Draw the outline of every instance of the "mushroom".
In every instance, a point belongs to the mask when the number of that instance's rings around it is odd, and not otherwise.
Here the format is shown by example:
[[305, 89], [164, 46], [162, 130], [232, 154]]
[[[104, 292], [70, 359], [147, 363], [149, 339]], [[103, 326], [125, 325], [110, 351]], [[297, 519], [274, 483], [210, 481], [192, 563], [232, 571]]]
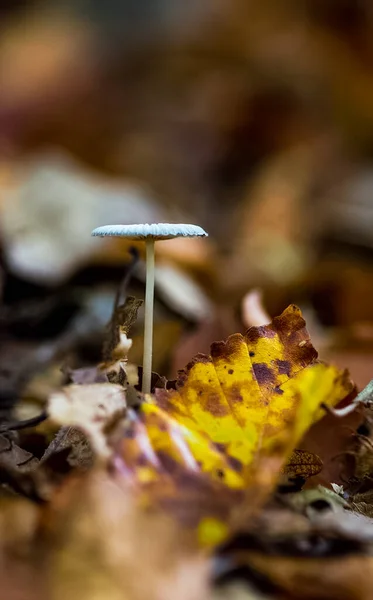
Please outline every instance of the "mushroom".
[[111, 225], [98, 227], [92, 231], [92, 236], [100, 236], [125, 237], [131, 240], [145, 240], [146, 246], [146, 282], [145, 305], [144, 341], [143, 364], [142, 393], [150, 393], [151, 389], [152, 357], [153, 333], [154, 278], [155, 253], [154, 248], [155, 242], [159, 240], [166, 240], [178, 237], [204, 237], [208, 235], [200, 226], [185, 224], [157, 223], [159, 224], [151, 224]]

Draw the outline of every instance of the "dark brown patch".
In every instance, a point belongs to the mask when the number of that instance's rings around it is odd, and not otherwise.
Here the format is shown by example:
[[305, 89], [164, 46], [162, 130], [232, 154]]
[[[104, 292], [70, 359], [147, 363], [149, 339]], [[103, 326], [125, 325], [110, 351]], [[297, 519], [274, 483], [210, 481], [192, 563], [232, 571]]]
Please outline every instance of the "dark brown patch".
[[197, 354], [188, 365], [188, 368], [190, 364], [191, 368], [193, 366], [197, 363], [204, 363], [206, 364], [211, 363], [211, 357], [208, 355], [201, 353], [197, 353]]
[[176, 386], [175, 384], [176, 390], [177, 390], [181, 389], [185, 384], [187, 380], [188, 376], [188, 374], [187, 370], [180, 370], [179, 369], [178, 374], [176, 381]]
[[221, 403], [220, 398], [218, 394], [209, 394], [208, 397], [203, 406], [203, 408], [209, 412], [213, 415], [217, 417], [221, 417], [226, 416], [229, 412], [229, 407]]
[[218, 342], [214, 342], [211, 346], [211, 350], [210, 348], [211, 353], [211, 357], [214, 359], [225, 357], [227, 354], [227, 343], [224, 341], [220, 341]]
[[278, 372], [280, 375], [284, 374], [290, 377], [291, 367], [291, 366], [290, 362], [286, 360], [280, 360], [279, 358], [276, 362], [278, 368]]
[[228, 374], [232, 375], [234, 372], [234, 370], [233, 369], [229, 369], [228, 372]]
[[180, 469], [180, 464], [166, 452], [162, 450], [159, 450], [156, 454], [162, 465], [165, 470], [171, 474]]
[[243, 466], [243, 465], [240, 460], [234, 457], [230, 456], [228, 456], [228, 461], [230, 466], [234, 471], [238, 473], [242, 472]]
[[275, 379], [273, 373], [269, 367], [264, 363], [253, 364], [253, 368], [254, 374], [256, 379], [259, 384], [265, 384], [269, 385], [274, 383]]
[[250, 357], [254, 357], [255, 356], [255, 352], [251, 351], [250, 350], [249, 355]]
[[230, 394], [230, 400], [233, 402], [241, 402], [243, 401], [243, 397], [240, 392], [240, 386], [236, 384], [232, 386]]
[[280, 395], [281, 395], [285, 392], [278, 386], [277, 385], [274, 389], [275, 393], [279, 394]]
[[234, 354], [237, 347], [241, 344], [243, 340], [243, 336], [240, 334], [233, 334], [225, 341], [214, 342], [211, 346], [211, 355], [214, 360], [219, 359], [226, 358], [232, 354]]
[[226, 445], [223, 443], [216, 442], [214, 445], [215, 445], [216, 449], [220, 452], [225, 452], [226, 450]]
[[261, 337], [258, 331], [258, 328], [256, 327], [252, 327], [248, 329], [245, 335], [247, 342], [255, 343]]
[[282, 314], [274, 318], [272, 322], [273, 329], [279, 333], [279, 334], [304, 330], [304, 339], [310, 338], [305, 328], [306, 324], [302, 316], [299, 308], [294, 305], [291, 305], [285, 309]]
[[276, 334], [274, 330], [272, 329], [271, 325], [264, 325], [266, 326], [253, 327], [249, 328], [246, 333], [246, 338], [248, 342], [255, 343], [260, 338], [274, 338]]

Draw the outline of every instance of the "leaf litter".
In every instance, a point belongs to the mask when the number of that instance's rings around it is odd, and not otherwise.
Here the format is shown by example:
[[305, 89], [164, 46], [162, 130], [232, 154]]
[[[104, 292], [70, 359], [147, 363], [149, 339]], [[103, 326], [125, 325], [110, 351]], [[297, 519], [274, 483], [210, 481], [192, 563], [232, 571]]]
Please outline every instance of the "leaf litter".
[[[267, 325], [251, 326], [245, 335], [237, 334], [212, 345], [210, 355], [197, 355], [173, 382], [153, 375], [157, 385], [145, 398], [139, 391], [139, 369], [127, 361], [131, 346], [129, 331], [136, 318], [139, 302], [129, 298], [114, 314], [105, 347], [104, 360], [96, 369], [69, 371], [70, 382], [50, 395], [47, 406], [48, 420], [43, 436], [50, 442], [40, 460], [22, 447], [22, 432], [1, 435], [2, 497], [15, 505], [7, 512], [9, 520], [18, 519], [17, 536], [23, 539], [24, 550], [16, 558], [6, 535], [1, 542], [0, 565], [9, 597], [34, 597], [27, 591], [30, 578], [38, 579], [39, 598], [110, 598], [207, 598], [245, 589], [248, 597], [298, 598], [371, 598], [373, 534], [369, 490], [373, 476], [369, 419], [370, 403], [359, 403], [354, 385], [347, 372], [319, 361], [299, 309], [292, 305]], [[321, 487], [315, 478], [334, 457], [331, 452], [320, 458], [316, 443], [312, 451], [303, 446], [311, 429], [315, 438], [332, 412], [336, 430], [348, 429], [352, 412], [363, 411], [367, 422], [365, 435], [351, 428], [338, 452], [343, 460], [333, 472], [342, 480], [346, 462], [354, 462], [342, 486], [325, 479]], [[4, 572], [10, 561], [12, 577]]]

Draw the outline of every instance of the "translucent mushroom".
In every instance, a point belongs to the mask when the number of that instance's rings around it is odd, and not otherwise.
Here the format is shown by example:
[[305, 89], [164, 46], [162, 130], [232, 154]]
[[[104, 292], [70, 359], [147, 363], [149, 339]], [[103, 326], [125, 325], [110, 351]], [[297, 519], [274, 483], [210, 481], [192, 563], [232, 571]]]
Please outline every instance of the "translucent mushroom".
[[144, 240], [146, 244], [146, 283], [145, 306], [144, 343], [142, 389], [143, 393], [150, 393], [151, 387], [152, 359], [153, 333], [154, 278], [154, 270], [155, 260], [154, 245], [156, 241], [172, 239], [178, 237], [204, 237], [208, 235], [201, 227], [195, 225], [185, 224], [179, 224], [159, 223], [157, 224], [149, 224], [111, 225], [99, 227], [93, 230], [92, 235], [97, 236], [125, 237], [131, 240]]

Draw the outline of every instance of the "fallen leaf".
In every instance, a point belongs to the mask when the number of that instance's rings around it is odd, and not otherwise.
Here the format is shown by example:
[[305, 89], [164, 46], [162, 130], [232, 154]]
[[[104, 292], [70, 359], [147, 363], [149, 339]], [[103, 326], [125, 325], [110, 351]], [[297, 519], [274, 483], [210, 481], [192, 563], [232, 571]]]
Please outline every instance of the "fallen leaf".
[[126, 387], [127, 381], [126, 367], [128, 362], [128, 353], [132, 346], [132, 341], [128, 336], [129, 330], [133, 325], [137, 318], [138, 311], [143, 302], [131, 296], [126, 298], [125, 304], [115, 307], [109, 327], [109, 335], [103, 349], [103, 354], [105, 362], [100, 366], [100, 370], [106, 373], [109, 381]]
[[234, 572], [239, 573], [255, 584], [260, 591], [269, 591], [277, 598], [316, 598], [332, 600], [347, 599], [371, 599], [372, 561], [370, 554], [373, 537], [373, 525], [372, 520], [346, 511], [344, 502], [329, 490], [319, 489], [292, 495], [289, 502], [282, 502], [263, 511], [249, 530], [244, 530], [236, 537], [230, 540], [218, 550], [218, 558], [215, 565], [217, 581], [228, 581], [234, 579]]
[[129, 296], [122, 305], [115, 306], [109, 326], [109, 334], [106, 339], [103, 350], [104, 359], [108, 361], [116, 359], [122, 359], [127, 357], [128, 348], [121, 338], [121, 336], [128, 336], [130, 330], [136, 321], [139, 309], [143, 303], [143, 301], [131, 296]]
[[3, 597], [12, 600], [48, 600], [50, 597], [47, 592], [45, 572], [45, 564], [40, 559], [40, 545], [35, 553], [35, 533], [40, 523], [41, 507], [32, 502], [20, 497], [1, 498], [0, 503], [0, 573], [1, 589]]
[[41, 461], [41, 465], [52, 458], [57, 454], [68, 450], [66, 461], [71, 468], [89, 469], [94, 464], [94, 454], [90, 443], [86, 435], [78, 428], [70, 426], [65, 426], [60, 428], [55, 437], [49, 445], [43, 455]]
[[12, 438], [11, 434], [8, 435], [0, 434], [0, 466], [2, 470], [12, 469], [21, 472], [30, 470], [38, 464], [38, 460], [29, 452], [18, 446]]
[[284, 462], [311, 424], [323, 416], [322, 404], [335, 405], [348, 395], [353, 386], [345, 372], [316, 361], [317, 353], [312, 345], [299, 309], [291, 306], [267, 326], [249, 328], [245, 336], [238, 334], [230, 336], [226, 342], [215, 342], [211, 348], [211, 356], [198, 355], [179, 376], [175, 390], [156, 390], [157, 404], [181, 423], [190, 429], [204, 432], [246, 471], [245, 479], [249, 479], [258, 453], [262, 456], [278, 453]]
[[135, 600], [146, 598], [153, 600], [200, 600], [208, 598], [208, 564], [202, 554], [195, 551], [195, 546], [187, 532], [182, 530], [164, 514], [154, 511], [146, 513], [136, 504], [123, 479], [114, 479], [104, 471], [95, 469], [83, 477], [70, 480], [52, 501], [49, 511], [49, 524], [46, 533], [51, 542], [48, 574], [53, 598], [60, 599], [67, 598], [85, 600], [93, 597], [98, 600], [129, 598]]
[[212, 344], [211, 356], [198, 355], [179, 376], [175, 389], [158, 389], [141, 404], [138, 413], [131, 412], [121, 438], [115, 445], [113, 459], [116, 470], [130, 480], [146, 504], [156, 503], [182, 520], [189, 527], [194, 527], [201, 543], [211, 546], [222, 540], [244, 520], [249, 519], [263, 503], [273, 489], [282, 470], [294, 475], [311, 476], [321, 469], [321, 460], [313, 454], [293, 450], [313, 422], [323, 416], [322, 404], [334, 405], [347, 396], [352, 387], [346, 372], [340, 372], [335, 368], [316, 361], [317, 353], [311, 344], [300, 310], [291, 306], [268, 326], [252, 327], [245, 335], [235, 334], [226, 341]]
[[296, 449], [292, 453], [283, 469], [283, 471], [287, 476], [292, 478], [297, 477], [308, 478], [316, 475], [322, 470], [323, 464], [318, 455], [301, 450]]
[[255, 571], [267, 579], [272, 588], [285, 594], [287, 598], [314, 600], [371, 600], [373, 596], [371, 584], [373, 575], [373, 559], [368, 556], [351, 555], [342, 559], [338, 556], [327, 558], [306, 558], [279, 556], [269, 559], [268, 556], [253, 552], [247, 555], [248, 562]]
[[81, 386], [74, 384], [65, 387], [51, 395], [48, 402], [48, 414], [54, 422], [60, 425], [74, 426], [80, 428], [88, 436], [97, 457], [106, 458], [110, 455], [110, 450], [107, 444], [107, 433], [120, 418], [124, 416], [126, 409], [125, 393], [121, 386], [108, 383], [99, 383]]

